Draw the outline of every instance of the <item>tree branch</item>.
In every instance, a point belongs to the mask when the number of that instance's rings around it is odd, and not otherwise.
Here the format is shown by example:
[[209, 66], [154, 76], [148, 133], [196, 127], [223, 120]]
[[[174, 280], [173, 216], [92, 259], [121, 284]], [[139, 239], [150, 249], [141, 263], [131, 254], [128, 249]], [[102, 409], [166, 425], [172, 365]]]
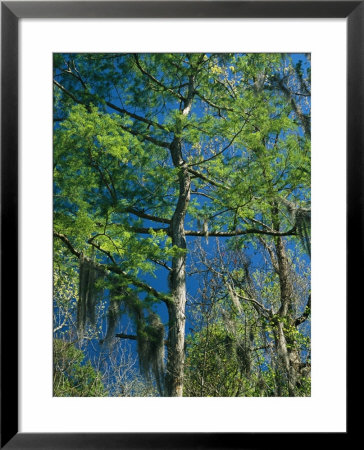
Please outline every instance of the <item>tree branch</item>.
[[140, 137], [144, 140], [146, 140], [160, 147], [170, 149], [171, 144], [167, 142], [158, 140], [158, 139], [152, 137], [141, 132], [133, 130], [132, 128], [121, 125], [119, 125], [122, 129], [126, 131], [135, 136]]
[[275, 272], [279, 275], [279, 268], [278, 263], [273, 250], [269, 244], [260, 236], [258, 236], [258, 238], [261, 243], [265, 248], [268, 252], [271, 259], [272, 265]]
[[[126, 131], [135, 136], [140, 137], [144, 140], [151, 142], [158, 146], [169, 149], [170, 147], [170, 143], [156, 139], [141, 132], [136, 131], [129, 127], [124, 126], [120, 125], [121, 128]], [[77, 103], [86, 106], [83, 102], [76, 98], [76, 96], [69, 91], [63, 86], [58, 82], [54, 79], [54, 84]], [[157, 126], [157, 123], [150, 121], [139, 116], [134, 115], [134, 118], [139, 118], [138, 120], [144, 119], [143, 122], [147, 123], [154, 126]], [[115, 106], [108, 102], [105, 103], [110, 107], [114, 108], [112, 107], [118, 108]], [[119, 108], [120, 112], [124, 111], [126, 113], [127, 111]]]
[[243, 130], [247, 122], [247, 119], [245, 119], [245, 121], [241, 128], [233, 137], [230, 141], [222, 150], [208, 158], [189, 165], [190, 166], [194, 166], [202, 164], [207, 162], [210, 161], [223, 153], [232, 145], [234, 141]]
[[[137, 341], [138, 339], [138, 337], [134, 335], [130, 335], [122, 333], [118, 333], [114, 336], [122, 339], [127, 339]], [[164, 345], [167, 345], [167, 341], [164, 341]]]
[[53, 80], [53, 83], [61, 90], [67, 95], [71, 98], [77, 103], [79, 104], [83, 104], [83, 102], [78, 99], [69, 91], [62, 85], [57, 81], [55, 80]]
[[164, 131], [167, 131], [165, 127], [157, 122], [148, 119], [144, 117], [138, 115], [134, 113], [130, 112], [123, 108], [121, 108], [117, 106], [110, 102], [106, 101], [106, 105], [118, 112], [124, 114], [125, 114], [137, 120], [145, 123], [156, 128], [158, 128]]
[[195, 90], [195, 94], [199, 97], [206, 103], [213, 108], [218, 110], [219, 115], [221, 115], [221, 111], [235, 112], [234, 111], [234, 110], [235, 109], [224, 106], [222, 106], [218, 105], [207, 99], [199, 92]]
[[[122, 276], [130, 283], [137, 287], [139, 287], [145, 291], [151, 294], [155, 297], [169, 305], [173, 301], [169, 295], [161, 293], [146, 283], [125, 272], [114, 264], [101, 264], [94, 262], [93, 263], [96, 267], [102, 271], [109, 271], [117, 274]], [[71, 253], [79, 258], [82, 254], [82, 252], [76, 250], [73, 246], [68, 238], [64, 235], [58, 232], [54, 231], [53, 235], [61, 240], [67, 247], [71, 252]]]
[[195, 176], [203, 180], [216, 187], [222, 188], [226, 190], [227, 186], [223, 184], [210, 179], [203, 174], [195, 170], [190, 167], [188, 167], [188, 171]]
[[93, 239], [97, 236], [94, 236], [94, 237], [88, 240], [87, 243], [91, 245], [109, 257], [113, 264], [116, 264], [116, 262], [114, 258], [113, 257], [110, 252], [103, 249], [102, 249], [100, 245], [94, 242], [93, 243]]
[[77, 251], [73, 246], [69, 240], [65, 235], [55, 231], [53, 231], [53, 235], [59, 239], [65, 244], [72, 254], [76, 256], [78, 258], [80, 258], [81, 254], [81, 252]]
[[306, 305], [306, 306], [302, 315], [297, 318], [296, 319], [294, 323], [295, 327], [299, 326], [301, 324], [306, 321], [309, 317], [311, 313], [311, 296], [310, 294]]
[[[152, 234], [152, 232], [158, 232], [162, 231], [166, 233], [168, 235], [170, 232], [170, 228], [168, 227], [162, 227], [158, 228], [150, 227], [142, 227], [126, 226], [128, 231], [129, 230], [130, 230], [136, 233], [143, 234]], [[124, 225], [116, 223], [110, 223], [110, 225], [120, 226], [124, 226]]]
[[171, 220], [169, 219], [163, 218], [148, 214], [142, 211], [136, 209], [132, 207], [127, 207], [125, 210], [125, 211], [135, 215], [141, 218], [142, 218], [156, 222], [164, 223], [166, 224], [170, 224], [171, 222]]
[[[230, 237], [243, 235], [250, 234], [255, 234], [277, 236], [290, 236], [296, 234], [296, 227], [294, 227], [289, 230], [284, 232], [272, 231], [256, 229], [238, 230], [226, 232], [222, 231], [209, 231], [209, 236], [216, 237]], [[188, 230], [184, 231], [186, 236], [200, 236], [204, 238], [205, 234], [203, 231]]]
[[137, 54], [134, 54], [133, 56], [136, 64], [139, 70], [152, 81], [159, 86], [164, 90], [168, 92], [178, 99], [183, 101], [184, 97], [180, 94], [177, 93], [170, 88], [166, 86], [160, 81], [144, 69], [141, 65]]
[[[146, 118], [130, 112], [123, 108], [121, 108], [114, 104], [110, 102], [106, 101], [106, 105], [118, 112], [129, 116], [139, 121], [141, 121], [147, 124], [161, 129], [166, 132], [166, 130], [163, 126], [156, 122], [146, 119]], [[63, 72], [72, 76], [79, 80], [86, 91], [88, 91], [87, 87], [79, 73], [73, 61], [74, 68], [77, 72], [77, 76], [69, 67], [67, 70], [63, 70]], [[78, 100], [67, 90], [57, 82], [54, 83], [68, 95], [76, 101]], [[90, 94], [89, 92], [86, 93]]]
[[255, 305], [265, 313], [269, 318], [272, 314], [272, 311], [268, 309], [262, 304], [256, 300], [252, 298], [245, 297], [237, 293], [234, 293], [238, 296], [237, 297], [243, 300], [254, 304]]
[[171, 271], [172, 271], [171, 267], [170, 267], [164, 262], [153, 258], [149, 258], [150, 260], [156, 264], [157, 264], [165, 268], [166, 270]]
[[114, 336], [119, 338], [133, 340], [137, 341], [137, 336], [133, 335], [123, 334], [125, 333], [119, 333]]

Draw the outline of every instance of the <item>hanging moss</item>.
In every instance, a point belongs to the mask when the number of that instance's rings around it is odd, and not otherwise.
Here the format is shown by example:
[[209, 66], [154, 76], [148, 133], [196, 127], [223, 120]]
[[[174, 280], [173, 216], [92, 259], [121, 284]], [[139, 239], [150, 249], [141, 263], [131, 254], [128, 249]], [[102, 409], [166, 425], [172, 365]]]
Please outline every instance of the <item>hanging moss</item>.
[[151, 377], [154, 376], [159, 393], [163, 396], [164, 388], [164, 338], [165, 330], [158, 314], [151, 312], [147, 313], [149, 307], [148, 302], [139, 298], [137, 293], [124, 285], [117, 284], [120, 280], [113, 279], [110, 288], [110, 300], [107, 315], [107, 330], [105, 338], [102, 342], [109, 345], [115, 335], [116, 328], [122, 314], [127, 313], [134, 323], [136, 328], [137, 341], [137, 345], [140, 373], [146, 380], [151, 381]]
[[282, 204], [286, 207], [291, 219], [292, 225], [296, 226], [296, 232], [300, 239], [302, 245], [307, 254], [311, 257], [311, 243], [310, 238], [311, 216], [311, 210], [306, 208], [299, 207], [293, 203], [286, 199], [282, 198], [280, 200]]
[[251, 358], [251, 353], [250, 348], [244, 343], [246, 342], [241, 342], [236, 344], [236, 354], [240, 364], [242, 373], [243, 373], [248, 377], [250, 376], [252, 363]]
[[311, 215], [310, 211], [302, 210], [304, 209], [299, 209], [296, 214], [296, 226], [297, 232], [299, 236], [303, 247], [308, 255], [311, 257], [311, 248], [310, 233], [311, 219]]
[[239, 299], [230, 283], [226, 283], [227, 288], [229, 293], [229, 295], [232, 301], [234, 306], [235, 306], [236, 310], [239, 314], [242, 312], [242, 307]]
[[110, 344], [110, 343], [115, 335], [115, 330], [121, 314], [120, 304], [119, 300], [116, 300], [111, 297], [108, 309], [107, 316], [107, 332], [104, 341], [106, 344]]
[[79, 264], [79, 297], [77, 307], [77, 324], [79, 331], [83, 331], [85, 326], [86, 320], [86, 309], [87, 299], [88, 279], [88, 275], [89, 267], [81, 256]]
[[151, 373], [154, 375], [159, 393], [163, 396], [164, 386], [164, 327], [157, 314], [152, 312], [145, 320], [139, 320], [137, 326], [137, 337], [139, 362], [141, 374], [148, 380], [150, 380]]
[[96, 308], [98, 297], [100, 290], [97, 285], [97, 280], [102, 276], [99, 270], [95, 266], [93, 262], [81, 256], [79, 263], [79, 295], [77, 313], [77, 324], [79, 332], [83, 334], [87, 320], [91, 325], [95, 325], [96, 321]]
[[88, 278], [88, 291], [86, 299], [86, 318], [91, 325], [95, 325], [96, 319], [96, 308], [97, 296], [98, 292], [95, 284], [97, 276], [96, 270], [93, 265], [89, 263]]

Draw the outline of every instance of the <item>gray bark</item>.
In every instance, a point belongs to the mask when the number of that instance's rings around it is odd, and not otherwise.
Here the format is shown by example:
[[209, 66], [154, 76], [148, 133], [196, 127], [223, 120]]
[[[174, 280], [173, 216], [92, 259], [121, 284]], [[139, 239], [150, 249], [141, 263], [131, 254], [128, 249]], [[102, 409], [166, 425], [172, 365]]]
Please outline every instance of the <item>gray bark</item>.
[[[166, 395], [173, 397], [181, 397], [183, 394], [183, 386], [185, 331], [186, 282], [186, 253], [181, 254], [172, 258], [172, 270], [169, 277], [170, 283], [170, 289], [173, 301], [168, 305], [169, 321], [169, 329], [167, 343], [168, 354], [166, 378]], [[186, 250], [186, 240], [185, 236], [184, 223], [190, 198], [191, 188], [191, 184], [190, 173], [187, 165], [182, 156], [182, 130], [179, 124], [176, 125], [175, 136], [170, 148], [173, 163], [176, 168], [179, 168], [179, 192], [177, 204], [170, 225], [172, 244], [181, 249]], [[189, 79], [188, 93], [183, 106], [182, 115], [187, 116], [191, 110], [194, 92], [194, 77], [191, 75]]]
[[[295, 345], [291, 341], [289, 349], [287, 345], [287, 337], [284, 331], [284, 323], [289, 326], [294, 324], [292, 305], [294, 293], [290, 275], [290, 263], [286, 251], [283, 239], [280, 235], [275, 238], [275, 246], [280, 289], [281, 305], [278, 312], [279, 318], [275, 335], [277, 352], [279, 360], [280, 369], [284, 374], [287, 379], [287, 383], [288, 391], [290, 396], [295, 396], [295, 388], [297, 383], [298, 373], [298, 369], [300, 365], [300, 357], [299, 352], [295, 349]], [[275, 231], [279, 230], [278, 210], [276, 206], [273, 209], [273, 224]]]

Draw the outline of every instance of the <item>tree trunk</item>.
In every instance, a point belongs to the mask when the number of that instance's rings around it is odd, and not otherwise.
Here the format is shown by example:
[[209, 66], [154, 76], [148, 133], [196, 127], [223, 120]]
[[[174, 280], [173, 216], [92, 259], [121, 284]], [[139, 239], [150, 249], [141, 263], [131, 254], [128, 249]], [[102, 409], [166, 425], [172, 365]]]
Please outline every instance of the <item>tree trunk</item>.
[[[185, 330], [186, 281], [186, 242], [184, 224], [186, 214], [190, 198], [191, 184], [190, 176], [187, 165], [182, 156], [182, 129], [177, 122], [174, 139], [170, 147], [172, 159], [174, 166], [179, 169], [179, 194], [176, 208], [172, 218], [170, 229], [171, 229], [172, 244], [183, 250], [183, 254], [173, 257], [172, 262], [172, 270], [170, 274], [170, 289], [172, 296], [173, 304], [168, 305], [169, 321], [169, 328], [167, 344], [168, 354], [166, 380], [166, 395], [173, 397], [181, 397], [183, 394], [183, 389]], [[182, 115], [187, 116], [191, 109], [194, 89], [193, 87], [194, 77], [190, 75], [189, 80], [188, 94], [183, 106]]]
[[[295, 389], [297, 381], [297, 368], [301, 364], [297, 363], [300, 358], [299, 354], [295, 348], [293, 342], [290, 342], [290, 348], [287, 347], [287, 338], [284, 330], [284, 326], [288, 327], [293, 324], [293, 304], [294, 292], [290, 274], [290, 263], [286, 251], [284, 242], [282, 237], [278, 236], [275, 240], [275, 247], [277, 259], [278, 270], [280, 289], [280, 297], [281, 305], [278, 312], [279, 318], [275, 335], [276, 345], [280, 365], [287, 378], [287, 383], [288, 391], [290, 396], [295, 396]], [[279, 231], [278, 208], [274, 204], [273, 211], [273, 224], [275, 231]]]
[[[172, 259], [172, 270], [170, 276], [170, 288], [173, 300], [173, 304], [168, 305], [169, 321], [168, 346], [168, 355], [166, 381], [167, 395], [180, 397], [183, 393], [184, 346], [185, 338], [185, 316], [186, 294], [186, 281], [185, 277], [186, 267], [186, 252]], [[185, 251], [186, 249], [186, 242], [184, 228], [184, 221], [190, 197], [190, 177], [186, 166], [183, 162], [180, 166], [179, 180], [180, 190], [176, 209], [172, 218], [171, 227], [172, 244]], [[180, 146], [176, 143], [177, 148]]]
[[167, 349], [168, 349], [168, 357], [166, 379], [166, 390], [165, 395], [171, 397], [182, 397], [183, 393], [184, 356], [185, 323], [184, 306], [176, 305], [169, 305], [168, 310], [170, 319], [169, 320], [169, 329]]
[[[289, 396], [295, 397], [295, 389], [296, 379], [291, 363], [289, 353], [287, 348], [287, 344], [286, 339], [283, 328], [284, 327], [283, 322], [279, 321], [277, 326], [277, 330], [275, 334], [275, 338], [278, 357], [279, 363], [278, 371], [280, 372], [282, 379], [287, 378], [287, 384]], [[279, 392], [282, 392], [281, 386], [279, 386]], [[278, 380], [278, 382], [280, 385], [282, 381]], [[282, 396], [282, 393], [278, 394]]]

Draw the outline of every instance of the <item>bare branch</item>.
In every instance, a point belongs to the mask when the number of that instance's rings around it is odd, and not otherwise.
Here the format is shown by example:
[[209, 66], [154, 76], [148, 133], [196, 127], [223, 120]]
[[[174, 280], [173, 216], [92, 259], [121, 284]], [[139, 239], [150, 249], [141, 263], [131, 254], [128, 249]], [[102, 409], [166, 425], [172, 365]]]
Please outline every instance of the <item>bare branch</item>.
[[137, 336], [133, 335], [123, 334], [125, 333], [119, 333], [114, 336], [119, 338], [133, 340], [137, 341]]
[[272, 265], [276, 274], [279, 274], [279, 268], [278, 263], [273, 250], [269, 244], [260, 236], [258, 236], [258, 238], [261, 243], [265, 248], [268, 252], [270, 256]]
[[245, 297], [237, 293], [235, 293], [237, 297], [243, 300], [251, 303], [255, 305], [261, 310], [268, 316], [270, 316], [272, 315], [272, 311], [268, 309], [262, 304], [255, 299], [247, 297]]

